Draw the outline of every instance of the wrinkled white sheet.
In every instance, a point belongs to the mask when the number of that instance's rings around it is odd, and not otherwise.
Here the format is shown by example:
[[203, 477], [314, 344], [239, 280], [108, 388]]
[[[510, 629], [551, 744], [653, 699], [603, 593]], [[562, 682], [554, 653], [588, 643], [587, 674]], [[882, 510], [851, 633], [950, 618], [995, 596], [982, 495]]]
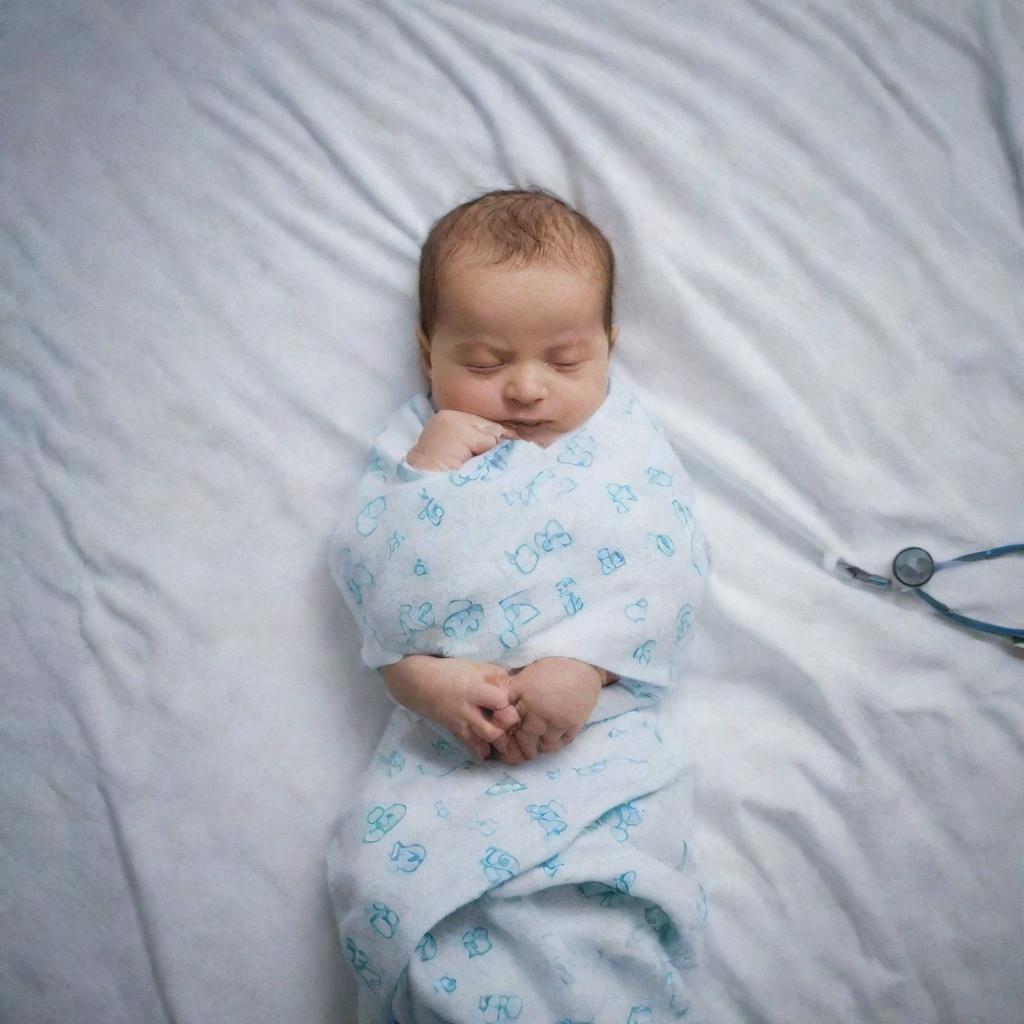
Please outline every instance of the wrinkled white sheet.
[[[672, 4], [334, 3], [6, 2], [0, 9], [0, 575], [6, 605], [0, 621], [0, 1019], [14, 1023], [350, 1021], [355, 991], [332, 920], [323, 864], [328, 837], [390, 711], [378, 679], [358, 663], [358, 636], [326, 570], [326, 545], [367, 443], [388, 412], [421, 386], [414, 350], [416, 257], [431, 221], [483, 189], [538, 182], [582, 206], [607, 232], [619, 257], [620, 358], [655, 394], [654, 408], [695, 479], [717, 565], [687, 684], [697, 765], [697, 844], [712, 903], [705, 957], [709, 1022], [1014, 1022], [1024, 1008], [1024, 662], [1010, 646], [947, 624], [913, 599], [852, 587], [823, 571], [825, 549], [879, 572], [911, 542], [943, 558], [1023, 538], [1024, 18], [1018, 3], [742, 0]], [[931, 591], [968, 614], [1016, 625], [1024, 621], [1020, 557], [940, 574]]]

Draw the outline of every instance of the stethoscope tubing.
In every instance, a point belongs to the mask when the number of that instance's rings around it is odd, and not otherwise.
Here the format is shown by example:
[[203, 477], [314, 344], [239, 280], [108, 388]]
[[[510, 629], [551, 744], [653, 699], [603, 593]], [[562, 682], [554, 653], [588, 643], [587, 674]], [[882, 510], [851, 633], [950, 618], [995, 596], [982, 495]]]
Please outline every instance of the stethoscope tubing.
[[935, 563], [935, 571], [959, 562], [967, 562], [983, 560], [1019, 551], [1024, 551], [1024, 544], [1011, 544], [1000, 547], [963, 555], [953, 559]]
[[978, 630], [1015, 639], [1024, 636], [1024, 627], [1017, 629], [999, 626], [971, 618], [949, 609], [946, 605], [919, 588], [913, 591], [917, 596], [943, 615], [959, 623]]
[[[920, 588], [916, 588], [914, 592], [923, 600], [942, 614], [955, 621], [975, 629], [993, 634], [1017, 639], [1024, 635], [1024, 627], [1017, 629], [999, 626], [970, 618], [952, 610], [945, 604], [925, 592]], [[984, 560], [1024, 550], [1024, 544], [1012, 544], [964, 555], [942, 562], [935, 563], [935, 572], [959, 562], [970, 562]]]

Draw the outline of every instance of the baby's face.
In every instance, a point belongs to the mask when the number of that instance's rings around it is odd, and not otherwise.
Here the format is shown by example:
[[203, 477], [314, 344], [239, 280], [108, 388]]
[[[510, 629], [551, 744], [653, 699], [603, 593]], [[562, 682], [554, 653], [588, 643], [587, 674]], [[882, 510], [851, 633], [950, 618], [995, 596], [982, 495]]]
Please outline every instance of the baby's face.
[[543, 446], [584, 423], [606, 398], [609, 353], [619, 329], [613, 326], [610, 338], [603, 326], [603, 286], [595, 274], [565, 269], [553, 264], [535, 264], [516, 269], [459, 262], [445, 269], [433, 338], [428, 342], [421, 329], [417, 332], [435, 407], [469, 412], [515, 428], [520, 437]]

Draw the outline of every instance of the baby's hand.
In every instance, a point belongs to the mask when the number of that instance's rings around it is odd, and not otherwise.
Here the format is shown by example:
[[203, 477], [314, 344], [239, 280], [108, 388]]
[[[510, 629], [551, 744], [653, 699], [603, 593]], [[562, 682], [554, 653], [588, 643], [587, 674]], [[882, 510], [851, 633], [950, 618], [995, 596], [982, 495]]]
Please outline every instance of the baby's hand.
[[491, 449], [503, 438], [517, 439], [519, 435], [512, 429], [473, 414], [454, 410], [441, 410], [428, 420], [416, 445], [407, 453], [406, 461], [410, 466], [431, 471], [450, 471], [458, 469], [471, 458]]
[[535, 758], [538, 753], [552, 753], [570, 743], [587, 721], [596, 703], [606, 677], [602, 670], [576, 659], [556, 657], [541, 659], [524, 668], [511, 678], [511, 698], [521, 722], [492, 742], [506, 763], [516, 765]]
[[390, 692], [396, 701], [446, 729], [484, 760], [490, 755], [490, 744], [504, 735], [506, 730], [519, 723], [519, 716], [510, 703], [510, 678], [506, 670], [497, 664], [411, 654], [393, 665], [382, 668]]

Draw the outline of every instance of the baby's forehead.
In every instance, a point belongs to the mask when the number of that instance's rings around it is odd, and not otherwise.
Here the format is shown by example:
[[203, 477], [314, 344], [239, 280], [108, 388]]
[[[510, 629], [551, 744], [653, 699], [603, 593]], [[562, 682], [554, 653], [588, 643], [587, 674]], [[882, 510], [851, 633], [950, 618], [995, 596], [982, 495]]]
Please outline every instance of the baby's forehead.
[[550, 270], [553, 274], [569, 272], [601, 282], [605, 274], [595, 254], [589, 260], [584, 255], [571, 259], [558, 255], [543, 256], [530, 258], [496, 259], [493, 250], [480, 247], [471, 250], [459, 250], [439, 260], [439, 284], [478, 276], [471, 272], [482, 269], [488, 271], [513, 273], [522, 269]]
[[[439, 295], [438, 322], [443, 323], [450, 337], [503, 338], [544, 338], [549, 342], [567, 343], [577, 337], [594, 333], [602, 317], [604, 292], [598, 277], [592, 274], [585, 276], [574, 270], [549, 271], [542, 266], [531, 268], [517, 279], [515, 273], [501, 268], [487, 268], [475, 275], [467, 269], [451, 278]], [[511, 280], [502, 279], [507, 272]]]

